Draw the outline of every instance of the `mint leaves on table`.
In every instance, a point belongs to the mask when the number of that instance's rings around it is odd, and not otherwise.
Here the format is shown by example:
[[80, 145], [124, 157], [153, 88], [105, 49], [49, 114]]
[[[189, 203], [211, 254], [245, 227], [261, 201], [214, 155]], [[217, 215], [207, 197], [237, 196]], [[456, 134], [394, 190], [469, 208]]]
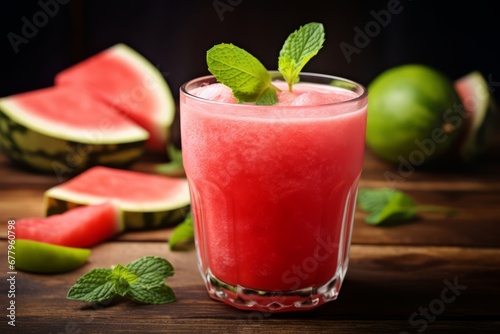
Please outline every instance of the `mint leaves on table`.
[[424, 205], [417, 205], [409, 196], [398, 190], [385, 188], [379, 189], [360, 189], [358, 195], [358, 202], [362, 210], [366, 211], [370, 214], [365, 218], [365, 222], [371, 225], [379, 225], [383, 223], [394, 222], [402, 222], [410, 220], [416, 216], [420, 212], [431, 212], [442, 213], [448, 215], [455, 213], [456, 211], [450, 208], [440, 206]]
[[172, 265], [165, 259], [155, 256], [146, 256], [131, 262], [125, 266], [117, 265], [112, 269], [100, 268], [92, 270], [78, 279], [68, 292], [67, 298], [73, 300], [77, 300], [89, 302], [102, 302], [113, 298], [117, 296], [127, 297], [137, 302], [148, 304], [163, 304], [172, 302], [176, 300], [175, 294], [171, 288], [165, 285], [165, 278], [173, 276], [174, 272]]
[[287, 82], [291, 93], [293, 84], [299, 82], [299, 74], [302, 69], [309, 60], [318, 53], [318, 51], [322, 48], [325, 38], [324, 28], [322, 24], [316, 23], [311, 23], [301, 27], [290, 35], [285, 42], [279, 54], [278, 67], [279, 71]]
[[[221, 43], [208, 50], [206, 58], [209, 71], [215, 76], [217, 80], [232, 89], [234, 97], [241, 103], [250, 102], [260, 105], [272, 105], [277, 103], [277, 96], [278, 88], [272, 85], [271, 77], [268, 71], [260, 61], [248, 52], [232, 44]], [[324, 40], [324, 29], [322, 24], [313, 22], [302, 26], [288, 37], [281, 50], [278, 61], [278, 68], [286, 81], [291, 92], [293, 84], [299, 82], [299, 73], [305, 65], [322, 47]]]
[[187, 245], [192, 245], [194, 238], [194, 233], [193, 220], [191, 212], [189, 212], [183, 221], [177, 225], [172, 234], [169, 240], [170, 249], [174, 251], [183, 249]]
[[182, 151], [172, 144], [167, 145], [167, 153], [170, 160], [169, 162], [158, 164], [155, 167], [155, 171], [161, 174], [175, 176], [182, 175], [184, 174], [184, 170], [182, 156]]

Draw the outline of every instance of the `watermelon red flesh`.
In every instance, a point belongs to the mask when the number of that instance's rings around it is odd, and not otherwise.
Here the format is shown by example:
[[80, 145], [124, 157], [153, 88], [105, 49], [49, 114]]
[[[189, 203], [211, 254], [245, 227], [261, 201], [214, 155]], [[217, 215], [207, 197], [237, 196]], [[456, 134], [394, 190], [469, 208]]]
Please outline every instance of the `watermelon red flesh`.
[[174, 208], [179, 197], [182, 201], [184, 196], [188, 190], [187, 186], [186, 179], [171, 178], [157, 175], [125, 170], [96, 166], [66, 182], [48, 190], [46, 193], [50, 195], [65, 194], [72, 195], [79, 198], [83, 201], [105, 201], [112, 200], [120, 204], [125, 207], [136, 207], [144, 209], [164, 208], [168, 203], [172, 203]]
[[12, 110], [9, 114], [10, 118], [27, 127], [40, 133], [50, 136], [54, 136], [63, 139], [92, 144], [99, 143], [113, 143], [145, 140], [149, 137], [146, 132], [128, 119], [122, 116], [112, 108], [90, 96], [87, 92], [69, 87], [51, 87], [8, 97], [2, 105], [6, 109]]
[[119, 110], [149, 132], [150, 136], [146, 146], [150, 151], [165, 152], [169, 134], [169, 130], [174, 118], [175, 106], [170, 90], [161, 73], [142, 56], [130, 48], [122, 44], [117, 44], [59, 73], [55, 79], [56, 85], [75, 85], [83, 87], [107, 103]]
[[60, 178], [76, 174], [92, 166], [99, 165], [122, 167], [129, 165], [143, 154], [145, 141], [150, 137], [145, 130], [107, 105], [90, 96], [88, 92], [70, 87], [52, 87], [7, 97], [0, 99], [0, 149], [13, 160], [22, 163], [39, 171], [54, 172]]
[[89, 247], [108, 239], [123, 231], [123, 226], [119, 211], [110, 203], [105, 203], [100, 205], [87, 206], [74, 208], [64, 213], [43, 218], [34, 217], [21, 219], [16, 221], [16, 237], [20, 239], [26, 239], [58, 245], [72, 247]]
[[168, 177], [140, 172], [96, 166], [71, 179], [66, 182], [49, 189], [45, 193], [47, 213], [61, 212], [77, 205], [90, 205], [111, 201], [124, 213], [124, 222], [127, 228], [157, 227], [167, 225], [176, 221], [189, 205], [190, 201], [189, 188], [186, 179]]

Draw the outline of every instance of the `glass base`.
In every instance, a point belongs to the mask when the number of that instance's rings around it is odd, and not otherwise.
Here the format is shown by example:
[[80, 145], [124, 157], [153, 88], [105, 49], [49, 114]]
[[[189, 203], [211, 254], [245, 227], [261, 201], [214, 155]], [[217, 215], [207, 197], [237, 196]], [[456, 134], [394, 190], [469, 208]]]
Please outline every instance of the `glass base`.
[[325, 284], [317, 287], [310, 287], [296, 290], [282, 291], [266, 291], [243, 287], [239, 285], [235, 286], [226, 283], [218, 279], [209, 271], [203, 277], [210, 297], [242, 310], [250, 310], [266, 312], [284, 312], [310, 310], [337, 298], [341, 286], [342, 280], [341, 275], [337, 275]]

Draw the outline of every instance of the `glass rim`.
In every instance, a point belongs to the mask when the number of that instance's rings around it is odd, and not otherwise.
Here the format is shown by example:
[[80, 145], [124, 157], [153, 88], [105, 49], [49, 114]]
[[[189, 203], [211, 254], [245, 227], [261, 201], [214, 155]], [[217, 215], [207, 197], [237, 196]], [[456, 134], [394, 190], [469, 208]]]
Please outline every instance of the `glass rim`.
[[[312, 77], [322, 79], [327, 79], [331, 82], [336, 81], [342, 82], [354, 85], [357, 88], [361, 89], [361, 94], [353, 98], [335, 102], [332, 102], [316, 105], [314, 107], [324, 106], [343, 105], [351, 103], [355, 103], [364, 99], [368, 96], [368, 91], [365, 86], [355, 81], [341, 77], [325, 74], [310, 72], [299, 72], [299, 79], [303, 76]], [[268, 108], [273, 106], [267, 105], [245, 104], [234, 103], [212, 100], [200, 97], [187, 91], [187, 87], [192, 84], [199, 81], [205, 81], [216, 80], [213, 82], [217, 82], [214, 75], [204, 75], [206, 76], [197, 77], [186, 82], [180, 87], [180, 92], [190, 98], [206, 103], [226, 105], [241, 106], [249, 108]], [[297, 108], [312, 107], [310, 106], [295, 106], [288, 105], [280, 107], [287, 108]], [[268, 72], [272, 75], [278, 75], [283, 78], [278, 70], [272, 70]], [[311, 82], [306, 80], [302, 82], [320, 84], [328, 86], [329, 85], [325, 83]], [[337, 87], [346, 89], [352, 91], [352, 90], [340, 86], [330, 85]]]

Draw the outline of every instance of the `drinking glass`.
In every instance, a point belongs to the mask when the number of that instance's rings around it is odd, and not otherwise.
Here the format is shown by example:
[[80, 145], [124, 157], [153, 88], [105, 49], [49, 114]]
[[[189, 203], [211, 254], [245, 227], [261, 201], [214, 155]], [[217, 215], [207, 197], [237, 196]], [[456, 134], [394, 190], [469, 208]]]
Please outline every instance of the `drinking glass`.
[[[183, 161], [190, 188], [198, 266], [210, 297], [241, 309], [275, 312], [307, 310], [336, 299], [347, 270], [358, 183], [362, 170], [364, 151], [368, 92], [361, 84], [339, 77], [310, 73], [300, 73], [300, 84], [294, 85], [294, 89], [327, 92], [335, 97], [333, 102], [309, 106], [276, 105], [268, 106], [220, 102], [198, 97], [192, 90], [217, 82], [213, 76], [200, 77], [184, 84], [180, 91], [181, 132]], [[270, 72], [273, 80], [282, 80], [279, 72]]]

